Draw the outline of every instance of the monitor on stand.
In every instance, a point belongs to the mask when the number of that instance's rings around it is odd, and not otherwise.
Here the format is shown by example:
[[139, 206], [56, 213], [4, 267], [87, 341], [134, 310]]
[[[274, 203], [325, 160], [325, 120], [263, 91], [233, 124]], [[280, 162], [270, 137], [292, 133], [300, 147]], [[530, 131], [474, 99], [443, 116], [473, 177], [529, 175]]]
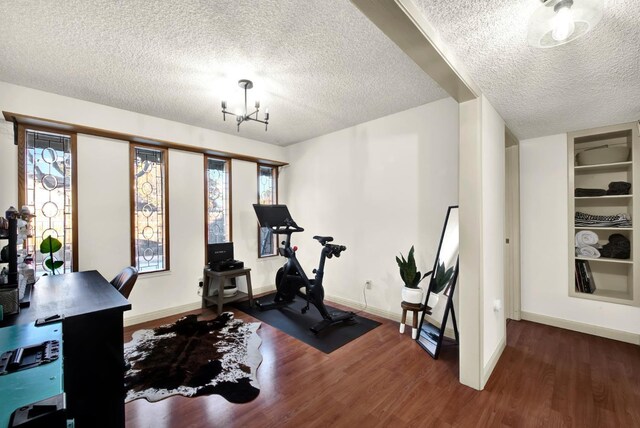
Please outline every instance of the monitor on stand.
[[211, 267], [216, 263], [234, 259], [234, 251], [233, 242], [225, 242], [223, 243], [213, 243], [207, 245], [207, 262]]
[[273, 228], [284, 227], [295, 224], [286, 205], [282, 204], [270, 205], [253, 204], [260, 226], [267, 228]]

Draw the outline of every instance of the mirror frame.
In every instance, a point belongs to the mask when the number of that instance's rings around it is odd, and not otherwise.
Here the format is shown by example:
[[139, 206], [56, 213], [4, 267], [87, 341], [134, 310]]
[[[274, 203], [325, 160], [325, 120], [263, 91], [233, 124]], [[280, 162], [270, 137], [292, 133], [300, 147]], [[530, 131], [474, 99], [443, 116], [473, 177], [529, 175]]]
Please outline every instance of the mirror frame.
[[416, 340], [420, 345], [430, 355], [435, 359], [438, 358], [443, 341], [449, 313], [451, 314], [455, 338], [455, 344], [459, 344], [459, 338], [453, 302], [453, 297], [455, 292], [455, 288], [459, 271], [459, 237], [458, 240], [458, 254], [455, 259], [455, 263], [453, 275], [450, 281], [449, 291], [441, 325], [435, 348], [433, 352], [421, 340], [422, 329], [429, 306], [427, 305], [431, 292], [433, 276], [437, 270], [439, 258], [449, 219], [452, 209], [459, 209], [459, 205], [453, 205], [448, 207], [446, 216], [439, 244], [434, 263], [424, 304], [425, 309], [422, 313], [421, 319], [418, 328], [418, 334]]

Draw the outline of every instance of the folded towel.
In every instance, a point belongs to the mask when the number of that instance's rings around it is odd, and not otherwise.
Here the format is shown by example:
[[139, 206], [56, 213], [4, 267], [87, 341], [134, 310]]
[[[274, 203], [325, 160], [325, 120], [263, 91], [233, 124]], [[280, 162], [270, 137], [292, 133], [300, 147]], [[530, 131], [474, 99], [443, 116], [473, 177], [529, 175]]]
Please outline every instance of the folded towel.
[[579, 212], [575, 212], [575, 226], [580, 227], [632, 227], [632, 222], [630, 217], [628, 214], [622, 213], [608, 216], [604, 215], [596, 215]]
[[625, 182], [611, 182], [608, 187], [606, 194], [609, 195], [630, 195], [631, 183]]
[[594, 246], [598, 244], [598, 237], [596, 233], [587, 230], [583, 230], [578, 232], [575, 237], [575, 246], [578, 247], [590, 246]]
[[581, 188], [576, 188], [575, 191], [575, 197], [586, 197], [599, 196], [603, 196], [607, 194], [607, 191], [603, 189]]
[[612, 234], [609, 238], [609, 243], [603, 246], [601, 255], [608, 258], [623, 259], [629, 259], [631, 252], [631, 244], [629, 240], [624, 236], [620, 234]]
[[577, 247], [576, 250], [576, 256], [579, 256], [591, 258], [598, 258], [601, 256], [600, 252], [596, 248], [589, 246], [585, 246], [583, 247]]
[[624, 235], [617, 233], [615, 233], [609, 236], [609, 242], [612, 243], [625, 243], [630, 246], [630, 242], [628, 238], [627, 239]]

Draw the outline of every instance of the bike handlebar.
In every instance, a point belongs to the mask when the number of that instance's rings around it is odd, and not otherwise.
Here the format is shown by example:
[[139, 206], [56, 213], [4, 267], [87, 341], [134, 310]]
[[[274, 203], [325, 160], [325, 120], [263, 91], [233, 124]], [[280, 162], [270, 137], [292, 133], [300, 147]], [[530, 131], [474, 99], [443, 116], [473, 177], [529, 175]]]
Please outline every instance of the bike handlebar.
[[271, 227], [272, 232], [278, 234], [289, 234], [299, 232], [303, 232], [305, 228], [302, 228], [296, 225], [287, 225], [289, 226], [279, 227]]
[[324, 247], [324, 253], [326, 254], [327, 258], [332, 258], [333, 256], [338, 257], [340, 257], [341, 252], [346, 251], [346, 246], [342, 245], [330, 244], [326, 244]]

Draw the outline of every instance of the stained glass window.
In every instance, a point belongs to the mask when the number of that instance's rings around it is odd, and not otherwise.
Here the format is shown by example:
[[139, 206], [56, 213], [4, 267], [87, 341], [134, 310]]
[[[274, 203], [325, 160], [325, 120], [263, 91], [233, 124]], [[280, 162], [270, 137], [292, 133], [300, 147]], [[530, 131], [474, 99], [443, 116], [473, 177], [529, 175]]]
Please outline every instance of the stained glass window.
[[208, 157], [206, 160], [206, 166], [207, 194], [205, 203], [207, 211], [206, 227], [207, 239], [207, 244], [215, 243], [230, 242], [231, 238], [230, 227], [231, 213], [229, 187], [230, 179], [230, 166], [228, 160], [217, 159]]
[[56, 269], [56, 274], [71, 272], [78, 269], [74, 266], [73, 205], [74, 198], [73, 177], [72, 141], [71, 136], [31, 130], [26, 130], [24, 152], [24, 167], [25, 198], [24, 203], [36, 217], [32, 220], [33, 232], [28, 238], [26, 252], [33, 255], [35, 274], [53, 273], [43, 264], [50, 255], [42, 255], [39, 250], [42, 240], [50, 236], [59, 240], [63, 246], [53, 255], [54, 261], [63, 261], [62, 267]]
[[[263, 165], [258, 165], [258, 204], [277, 204], [277, 168]], [[270, 229], [260, 227], [258, 235], [259, 253], [259, 257], [273, 256], [277, 254], [277, 238]]]
[[166, 149], [158, 149], [147, 147], [134, 146], [132, 154], [132, 181], [133, 197], [132, 218], [133, 224], [132, 231], [134, 235], [132, 256], [134, 264], [141, 273], [168, 270], [169, 266], [169, 235], [168, 226], [166, 173], [167, 153]]

